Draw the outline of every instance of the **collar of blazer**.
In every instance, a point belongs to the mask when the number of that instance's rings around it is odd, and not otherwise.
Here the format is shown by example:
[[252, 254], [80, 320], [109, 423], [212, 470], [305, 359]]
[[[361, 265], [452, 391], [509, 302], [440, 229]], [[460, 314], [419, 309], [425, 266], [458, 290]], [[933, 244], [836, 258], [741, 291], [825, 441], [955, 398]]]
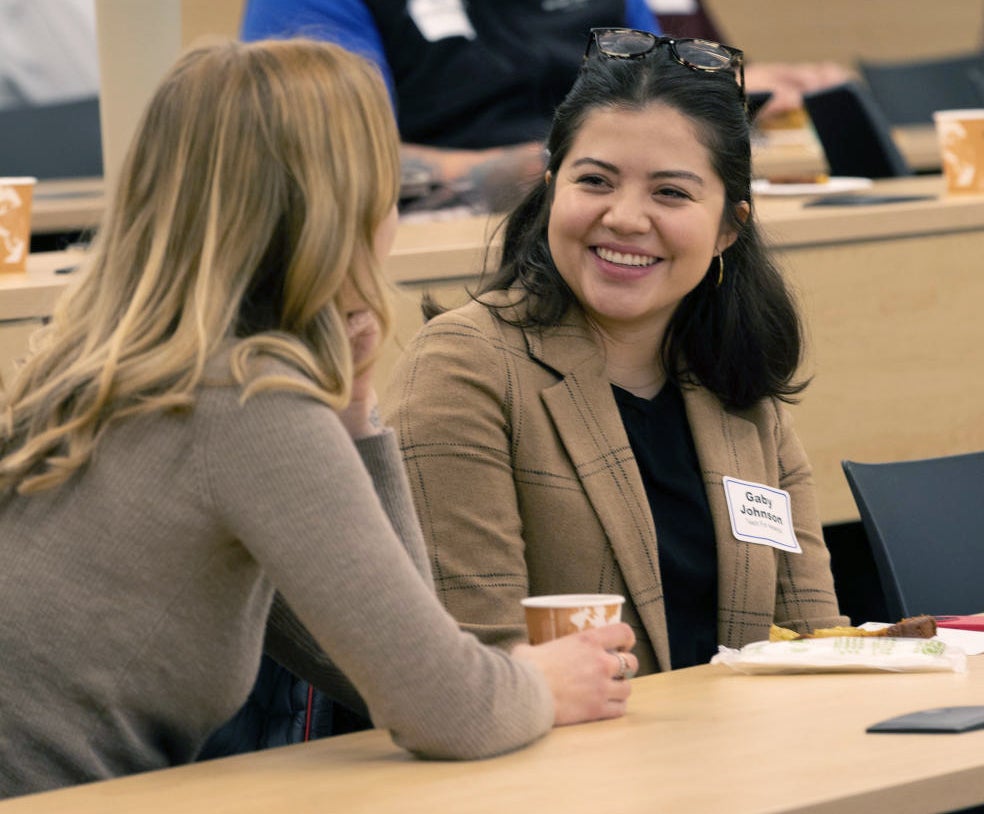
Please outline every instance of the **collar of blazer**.
[[[600, 343], [583, 312], [576, 308], [571, 308], [557, 326], [521, 328], [521, 334], [529, 356], [563, 377], [585, 364], [599, 375], [604, 375], [603, 355]], [[526, 315], [525, 294], [521, 289], [515, 288], [505, 291], [495, 291], [484, 294], [480, 299], [505, 321], [513, 323], [522, 320]]]
[[[606, 373], [602, 346], [582, 312], [572, 308], [557, 326], [524, 329], [520, 332], [529, 356], [558, 375], [557, 389], [579, 392], [583, 405], [568, 415], [566, 411], [556, 418], [594, 425], [600, 421], [607, 441], [617, 438], [618, 444], [608, 444], [607, 448], [628, 443]], [[700, 465], [706, 476], [721, 477], [725, 475], [752, 480], [766, 477], [767, 468], [762, 457], [762, 433], [772, 434], [778, 420], [773, 402], [768, 400], [748, 410], [739, 412], [727, 410], [714, 394], [698, 384], [681, 387]], [[524, 309], [519, 290], [487, 293], [482, 299], [497, 308], [505, 319], [514, 320], [523, 317]]]

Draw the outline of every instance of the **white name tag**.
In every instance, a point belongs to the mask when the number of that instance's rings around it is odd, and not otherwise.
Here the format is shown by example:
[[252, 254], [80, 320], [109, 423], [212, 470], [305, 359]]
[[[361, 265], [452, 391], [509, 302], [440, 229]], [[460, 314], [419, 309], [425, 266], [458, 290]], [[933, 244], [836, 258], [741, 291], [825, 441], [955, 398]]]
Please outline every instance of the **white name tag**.
[[737, 539], [751, 543], [766, 545], [792, 553], [801, 553], [801, 548], [795, 536], [792, 523], [790, 499], [787, 491], [761, 484], [743, 481], [726, 476], [723, 480], [733, 534]]
[[425, 39], [432, 42], [445, 38], [459, 36], [469, 39], [475, 39], [476, 34], [465, 10], [462, 0], [410, 0], [408, 7], [409, 14]]
[[660, 13], [665, 14], [691, 14], [697, 12], [697, 0], [647, 0], [649, 8], [658, 16]]

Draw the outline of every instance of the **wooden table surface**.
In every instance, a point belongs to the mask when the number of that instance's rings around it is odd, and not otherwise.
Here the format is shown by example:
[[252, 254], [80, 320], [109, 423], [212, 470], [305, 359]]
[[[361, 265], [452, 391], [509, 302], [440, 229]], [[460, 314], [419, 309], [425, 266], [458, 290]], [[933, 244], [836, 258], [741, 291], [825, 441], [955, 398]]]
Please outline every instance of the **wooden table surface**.
[[46, 252], [29, 255], [26, 272], [0, 274], [0, 322], [43, 318], [50, 315], [57, 299], [65, 289], [75, 278], [72, 274], [59, 273], [59, 270], [73, 267], [83, 257], [80, 249], [60, 252]]
[[984, 450], [984, 380], [973, 371], [984, 370], [984, 330], [979, 313], [984, 294], [984, 196], [946, 196], [938, 176], [877, 182], [875, 192], [938, 195], [936, 199], [867, 207], [804, 207], [804, 199], [761, 199], [758, 203], [764, 229], [777, 250], [777, 257], [802, 305], [806, 332], [806, 356], [801, 370], [813, 380], [793, 410], [797, 430], [813, 465], [823, 523], [856, 520], [858, 513], [840, 464], [843, 459], [867, 462], [906, 460]]
[[984, 802], [984, 729], [957, 735], [867, 734], [866, 726], [889, 717], [931, 707], [980, 704], [984, 698], [984, 656], [970, 657], [968, 673], [744, 676], [715, 664], [635, 679], [629, 714], [618, 720], [557, 729], [531, 747], [499, 758], [465, 763], [417, 761], [393, 746], [387, 734], [378, 730], [0, 802], [1, 814], [173, 812], [196, 814], [338, 811], [348, 814], [501, 814], [507, 812], [718, 814], [760, 814], [782, 812], [848, 814], [940, 812]]
[[893, 128], [892, 135], [899, 149], [915, 172], [940, 172], [942, 165], [942, 154], [937, 134], [934, 125], [928, 123], [902, 126]]
[[84, 179], [44, 180], [38, 183], [33, 198], [31, 224], [32, 233], [37, 234], [82, 231], [98, 227], [105, 205], [104, 183], [102, 178], [86, 178]]

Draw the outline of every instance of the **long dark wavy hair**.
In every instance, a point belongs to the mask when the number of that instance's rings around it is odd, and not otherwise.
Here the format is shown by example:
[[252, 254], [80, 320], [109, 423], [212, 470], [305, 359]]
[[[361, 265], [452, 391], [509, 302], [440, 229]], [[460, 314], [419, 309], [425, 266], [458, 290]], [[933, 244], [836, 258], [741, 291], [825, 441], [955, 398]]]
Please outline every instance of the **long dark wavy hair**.
[[[589, 113], [600, 108], [639, 110], [655, 102], [674, 108], [693, 121], [700, 141], [709, 151], [711, 164], [726, 189], [724, 213], [739, 236], [724, 253], [724, 280], [718, 287], [719, 265], [716, 257], [701, 283], [682, 300], [671, 319], [660, 350], [667, 377], [681, 386], [698, 383], [712, 391], [728, 408], [743, 409], [768, 396], [791, 402], [807, 383], [793, 380], [801, 359], [802, 328], [793, 298], [765, 247], [756, 224], [754, 205], [743, 224], [736, 215], [737, 204], [751, 200], [751, 159], [749, 125], [738, 84], [730, 72], [703, 73], [676, 63], [662, 47], [641, 58], [628, 60], [596, 56], [586, 61], [571, 91], [556, 110], [548, 140], [548, 168], [554, 178]], [[525, 306], [523, 316], [512, 322], [526, 328], [556, 326], [570, 309], [581, 307], [554, 264], [546, 237], [554, 188], [544, 179], [538, 182], [506, 219], [499, 265], [482, 282], [475, 296], [494, 290], [521, 289]]]

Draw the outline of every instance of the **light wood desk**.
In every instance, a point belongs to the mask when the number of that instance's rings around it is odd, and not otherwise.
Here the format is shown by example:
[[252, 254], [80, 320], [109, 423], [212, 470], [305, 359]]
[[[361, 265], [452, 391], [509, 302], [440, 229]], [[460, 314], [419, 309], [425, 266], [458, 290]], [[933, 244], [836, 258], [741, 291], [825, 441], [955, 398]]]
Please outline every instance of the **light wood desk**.
[[979, 704], [984, 696], [984, 656], [971, 657], [969, 673], [744, 676], [710, 665], [635, 679], [629, 714], [622, 719], [557, 729], [529, 748], [491, 760], [462, 763], [417, 761], [393, 746], [387, 734], [378, 730], [0, 802], [1, 814], [68, 812], [87, 814], [182, 812], [193, 814], [344, 811], [348, 814], [501, 814], [507, 812], [718, 814], [759, 814], [785, 812], [848, 814], [941, 812], [984, 802], [984, 730], [956, 735], [866, 734], [865, 727], [885, 718], [930, 707]]
[[[863, 208], [841, 207], [804, 208], [798, 199], [763, 199], [758, 202], [766, 232], [804, 307], [809, 342], [803, 370], [815, 378], [793, 411], [798, 429], [813, 464], [824, 523], [856, 519], [857, 511], [839, 463], [844, 459], [872, 462], [930, 457], [984, 449], [984, 382], [977, 372], [984, 369], [984, 326], [980, 315], [984, 294], [984, 197], [965, 196]], [[932, 177], [879, 182], [878, 191], [942, 193], [942, 180]]]
[[74, 277], [70, 274], [66, 275], [55, 273], [58, 269], [70, 267], [79, 261], [82, 252], [74, 251], [34, 254], [29, 256], [27, 268], [25, 274], [0, 274], [0, 375], [5, 383], [9, 381], [15, 370], [16, 363], [27, 351], [30, 337], [52, 313], [55, 302]]
[[72, 267], [79, 262], [83, 254], [79, 249], [60, 252], [35, 253], [29, 256], [26, 273], [20, 274], [0, 274], [0, 323], [21, 320], [40, 320], [51, 315], [56, 300], [64, 290], [74, 279], [73, 274], [60, 274], [58, 270]]
[[86, 178], [82, 179], [48, 180], [40, 181], [35, 188], [32, 205], [31, 230], [33, 234], [80, 231], [93, 229], [98, 225], [105, 206], [104, 183], [102, 178]]
[[901, 152], [913, 170], [917, 172], [941, 172], [942, 158], [940, 145], [934, 124], [919, 124], [896, 127], [892, 131], [892, 136]]
[[814, 131], [809, 128], [793, 129], [754, 130], [752, 142], [753, 177], [774, 179], [810, 176], [826, 173], [828, 169], [825, 153]]
[[[797, 427], [813, 463], [824, 524], [855, 520], [858, 514], [839, 463], [846, 458], [871, 462], [919, 458], [984, 449], [984, 338], [984, 196], [962, 196], [869, 207], [803, 207], [803, 198], [760, 198], [756, 203], [763, 228], [802, 303], [807, 324], [808, 348], [803, 370], [814, 379], [794, 411]], [[386, 270], [399, 287], [396, 341], [387, 348], [378, 367], [382, 382], [401, 348], [421, 324], [419, 299], [426, 290], [447, 306], [460, 303], [479, 272], [493, 221], [477, 217], [448, 221], [401, 224]], [[54, 296], [72, 278], [53, 275], [51, 269], [68, 263], [59, 255], [31, 257], [24, 285], [17, 279], [0, 280], [0, 319], [39, 319], [49, 314]], [[943, 182], [937, 176], [876, 182], [875, 191], [941, 194]]]

